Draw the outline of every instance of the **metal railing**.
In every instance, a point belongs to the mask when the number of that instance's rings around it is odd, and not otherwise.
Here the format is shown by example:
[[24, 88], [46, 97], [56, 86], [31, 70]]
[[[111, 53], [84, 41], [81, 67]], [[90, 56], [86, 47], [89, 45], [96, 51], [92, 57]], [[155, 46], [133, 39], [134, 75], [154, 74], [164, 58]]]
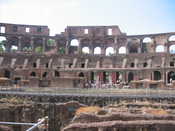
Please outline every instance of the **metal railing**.
[[42, 124], [44, 123], [46, 128], [48, 127], [47, 123], [48, 117], [47, 116], [41, 119], [38, 119], [40, 120], [36, 123], [28, 123], [14, 122], [0, 122], [0, 125], [15, 125], [28, 126], [32, 126], [30, 128], [25, 131], [32, 131], [37, 128]]

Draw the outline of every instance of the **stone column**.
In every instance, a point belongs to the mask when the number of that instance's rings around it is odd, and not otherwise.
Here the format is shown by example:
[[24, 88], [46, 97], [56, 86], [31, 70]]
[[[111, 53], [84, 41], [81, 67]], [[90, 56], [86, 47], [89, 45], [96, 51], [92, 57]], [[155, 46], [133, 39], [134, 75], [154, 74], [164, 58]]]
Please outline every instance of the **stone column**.
[[19, 36], [18, 39], [18, 51], [22, 52], [20, 51], [22, 51], [21, 46], [21, 38], [23, 37]]
[[32, 52], [35, 52], [34, 43], [34, 38], [32, 36], [30, 42], [32, 48]]
[[105, 47], [101, 48], [101, 54], [104, 55], [105, 55], [105, 48], [103, 48]]
[[69, 53], [69, 48], [70, 42], [67, 40], [66, 42], [65, 53], [66, 54], [68, 55]]
[[165, 48], [164, 52], [165, 50], [165, 53], [169, 53], [169, 47], [167, 42], [164, 47]]
[[78, 49], [78, 54], [81, 54], [82, 52], [81, 43], [81, 39], [78, 39], [78, 44], [79, 42]]
[[113, 83], [112, 74], [114, 73], [110, 72], [109, 75], [109, 84], [112, 84]]
[[43, 38], [42, 41], [42, 53], [46, 52], [45, 51], [46, 38]]
[[141, 47], [139, 45], [138, 49], [138, 53], [141, 53]]

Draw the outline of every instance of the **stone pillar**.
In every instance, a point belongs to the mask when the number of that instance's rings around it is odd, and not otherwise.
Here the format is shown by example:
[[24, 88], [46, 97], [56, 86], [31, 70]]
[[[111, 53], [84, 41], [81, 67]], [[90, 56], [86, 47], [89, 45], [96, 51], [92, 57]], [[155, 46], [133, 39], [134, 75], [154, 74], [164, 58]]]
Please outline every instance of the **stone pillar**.
[[105, 55], [105, 48], [103, 48], [105, 47], [101, 48], [101, 54], [104, 55]]
[[42, 53], [46, 52], [45, 51], [46, 38], [43, 38], [42, 41]]
[[112, 84], [113, 83], [112, 74], [114, 74], [110, 72], [109, 75], [109, 84]]
[[82, 52], [81, 39], [78, 39], [79, 46], [78, 47], [78, 54], [81, 54]]
[[21, 46], [21, 38], [23, 37], [19, 36], [18, 39], [18, 51], [22, 52], [20, 51], [22, 51]]
[[32, 52], [35, 52], [34, 43], [34, 38], [32, 36], [30, 42], [32, 48]]
[[139, 45], [138, 49], [138, 53], [141, 53], [141, 47]]
[[69, 48], [70, 42], [68, 41], [66, 41], [65, 54], [67, 54], [68, 56], [69, 52]]
[[166, 43], [164, 47], [165, 49], [165, 53], [169, 53], [169, 47], [167, 43]]

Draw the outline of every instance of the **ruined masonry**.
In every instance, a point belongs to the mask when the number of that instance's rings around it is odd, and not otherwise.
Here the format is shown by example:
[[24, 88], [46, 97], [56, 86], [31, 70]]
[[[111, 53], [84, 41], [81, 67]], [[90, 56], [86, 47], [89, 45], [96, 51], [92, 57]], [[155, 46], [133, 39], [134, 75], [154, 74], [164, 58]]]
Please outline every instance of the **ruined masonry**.
[[8, 84], [4, 81], [3, 85], [8, 85], [19, 84], [20, 86], [39, 87], [37, 86], [46, 87], [61, 87], [65, 88], [69, 87], [85, 87], [93, 84], [99, 87], [104, 84], [111, 84], [115, 85], [120, 84], [126, 85], [128, 84], [134, 87], [173, 87], [175, 78], [175, 53], [175, 32], [171, 33], [150, 34], [142, 35], [129, 35], [121, 32], [118, 26], [67, 26], [64, 32], [51, 37], [49, 34], [49, 30], [48, 26], [27, 25], [0, 23], [0, 36], [1, 40], [0, 49], [0, 78], [7, 78]]

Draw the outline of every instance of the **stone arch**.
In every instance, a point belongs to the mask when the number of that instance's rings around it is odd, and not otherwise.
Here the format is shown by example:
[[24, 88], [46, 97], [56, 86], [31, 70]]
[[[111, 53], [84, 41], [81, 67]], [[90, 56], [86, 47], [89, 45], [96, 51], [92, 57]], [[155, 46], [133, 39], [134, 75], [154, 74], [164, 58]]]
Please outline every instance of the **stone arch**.
[[34, 38], [34, 51], [37, 53], [42, 53], [43, 51], [43, 42], [42, 38]]
[[24, 36], [26, 37], [22, 37], [21, 42], [21, 50], [24, 51], [28, 51], [26, 52], [31, 51], [32, 51], [32, 47], [33, 48], [31, 44], [31, 38], [29, 37]]
[[36, 77], [36, 72], [32, 72], [31, 71], [30, 76], [35, 77]]
[[54, 72], [54, 76], [56, 77], [60, 77], [60, 73], [56, 70]]
[[78, 39], [72, 39], [70, 43], [69, 52], [71, 54], [78, 54], [78, 48], [80, 43], [79, 43]]
[[123, 46], [119, 48], [119, 54], [126, 54], [126, 47]]
[[80, 77], [84, 77], [84, 73], [82, 72], [80, 72], [78, 76]]
[[99, 47], [95, 47], [94, 50], [94, 54], [101, 54], [101, 48]]
[[143, 43], [151, 43], [152, 41], [151, 37], [146, 37], [143, 39]]
[[0, 52], [4, 52], [6, 49], [6, 47], [5, 47], [7, 43], [7, 40], [5, 36], [0, 36]]
[[155, 80], [158, 81], [156, 80], [161, 80], [161, 72], [159, 71], [155, 71], [153, 72], [154, 76], [154, 80]]
[[146, 37], [142, 40], [141, 45], [141, 52], [144, 53], [150, 52], [150, 50], [148, 49], [152, 48], [152, 43], [153, 41], [151, 37]]
[[134, 73], [133, 72], [129, 72], [128, 75], [128, 82], [130, 82], [134, 80]]
[[79, 42], [78, 39], [72, 39], [70, 45], [71, 46], [79, 46]]
[[48, 76], [48, 72], [44, 72], [42, 75], [43, 78], [46, 78]]
[[103, 72], [103, 83], [108, 83], [109, 81], [109, 73], [107, 72]]
[[155, 51], [156, 52], [158, 53], [165, 52], [165, 48], [164, 45], [157, 45]]
[[121, 72], [114, 72], [116, 73], [116, 79], [115, 77], [116, 81], [116, 82], [120, 82], [122, 80], [122, 76]]
[[8, 70], [4, 70], [4, 77], [9, 78], [11, 77], [11, 72]]
[[82, 49], [82, 53], [86, 54], [90, 54], [90, 51], [89, 47], [83, 47]]
[[138, 53], [138, 46], [135, 44], [133, 44], [129, 46], [129, 53]]
[[113, 47], [109, 47], [105, 49], [107, 50], [105, 52], [106, 56], [109, 56], [114, 54], [114, 48]]
[[8, 46], [9, 50], [8, 48], [9, 51], [13, 51], [13, 52], [18, 50], [19, 48], [18, 44], [19, 42], [19, 41], [18, 37], [10, 37], [8, 40]]
[[175, 43], [173, 46], [172, 44], [169, 48], [169, 53], [171, 54], [175, 54]]
[[168, 39], [168, 41], [175, 41], [175, 35], [171, 35]]
[[175, 80], [175, 72], [171, 71], [169, 72], [168, 73], [167, 78], [167, 82], [170, 83], [171, 83], [172, 80]]

